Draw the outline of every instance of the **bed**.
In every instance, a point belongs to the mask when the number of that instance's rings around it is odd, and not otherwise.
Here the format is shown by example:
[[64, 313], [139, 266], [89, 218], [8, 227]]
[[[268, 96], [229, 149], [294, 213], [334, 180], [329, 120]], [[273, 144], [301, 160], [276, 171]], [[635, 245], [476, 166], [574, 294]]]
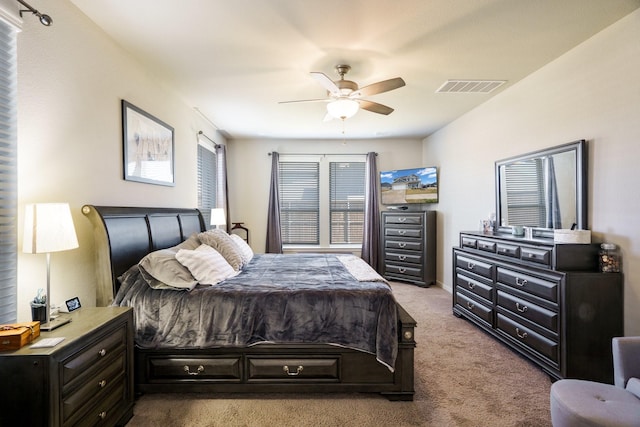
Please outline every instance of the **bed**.
[[[393, 298], [387, 284], [358, 269], [355, 257], [331, 254], [255, 254], [239, 273], [213, 286], [196, 285], [192, 290], [151, 289], [138, 267], [139, 262], [164, 249], [183, 245], [206, 230], [202, 215], [197, 209], [85, 206], [81, 209], [93, 225], [97, 260], [97, 306], [128, 305], [133, 306], [136, 332], [134, 372], [136, 391], [140, 393], [164, 392], [253, 393], [287, 392], [292, 393], [324, 393], [355, 392], [378, 393], [391, 400], [414, 400], [414, 320]], [[186, 321], [186, 314], [174, 315], [186, 305], [188, 312], [197, 312], [196, 320]], [[318, 307], [327, 307], [330, 312], [318, 311]], [[160, 340], [156, 333], [163, 330]]]

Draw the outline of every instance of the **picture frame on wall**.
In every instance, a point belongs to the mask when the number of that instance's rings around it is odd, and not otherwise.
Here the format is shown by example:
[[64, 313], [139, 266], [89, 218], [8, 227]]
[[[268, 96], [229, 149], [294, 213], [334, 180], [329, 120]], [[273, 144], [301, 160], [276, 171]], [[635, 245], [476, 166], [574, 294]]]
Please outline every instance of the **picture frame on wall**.
[[175, 186], [174, 128], [166, 123], [127, 101], [122, 99], [122, 124], [124, 180], [168, 186]]

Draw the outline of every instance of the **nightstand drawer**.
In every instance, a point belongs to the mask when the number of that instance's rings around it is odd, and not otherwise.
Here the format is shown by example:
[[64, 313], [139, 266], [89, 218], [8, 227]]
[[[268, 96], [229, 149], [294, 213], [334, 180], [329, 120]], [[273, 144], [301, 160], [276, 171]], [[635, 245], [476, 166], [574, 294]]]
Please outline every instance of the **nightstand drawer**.
[[121, 414], [119, 414], [119, 408], [127, 402], [128, 398], [127, 386], [124, 378], [120, 378], [110, 389], [106, 390], [105, 396], [101, 400], [89, 402], [81, 411], [73, 415], [74, 416], [62, 425], [66, 426], [79, 426], [83, 427], [104, 426], [114, 426], [118, 421]]
[[99, 338], [94, 344], [64, 361], [62, 369], [62, 382], [64, 386], [96, 364], [106, 359], [111, 353], [123, 351], [126, 346], [127, 334], [126, 324], [114, 331]]
[[120, 356], [116, 359], [104, 369], [86, 380], [79, 388], [69, 395], [63, 398], [63, 420], [66, 422], [69, 418], [77, 412], [82, 413], [87, 412], [83, 407], [87, 408], [92, 405], [97, 401], [105, 398], [116, 384], [122, 384], [125, 377], [126, 363], [126, 353], [122, 352]]

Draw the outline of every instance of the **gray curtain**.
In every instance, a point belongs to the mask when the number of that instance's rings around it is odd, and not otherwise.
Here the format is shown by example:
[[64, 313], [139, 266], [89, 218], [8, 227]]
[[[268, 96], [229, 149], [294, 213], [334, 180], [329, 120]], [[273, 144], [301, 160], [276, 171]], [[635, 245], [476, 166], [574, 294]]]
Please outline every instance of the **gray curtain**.
[[229, 231], [230, 217], [228, 202], [227, 168], [226, 163], [226, 146], [217, 143], [215, 147], [216, 159], [216, 168], [217, 172], [216, 183], [216, 207], [225, 209], [226, 221], [225, 228], [227, 232]]
[[271, 152], [272, 164], [270, 188], [268, 212], [268, 216], [266, 240], [266, 253], [282, 253], [282, 239], [281, 234], [280, 211], [279, 188], [279, 153], [275, 152]]
[[365, 168], [365, 195], [363, 240], [361, 252], [362, 259], [378, 272], [381, 272], [380, 257], [380, 222], [379, 201], [378, 178], [376, 156], [376, 152], [367, 153]]

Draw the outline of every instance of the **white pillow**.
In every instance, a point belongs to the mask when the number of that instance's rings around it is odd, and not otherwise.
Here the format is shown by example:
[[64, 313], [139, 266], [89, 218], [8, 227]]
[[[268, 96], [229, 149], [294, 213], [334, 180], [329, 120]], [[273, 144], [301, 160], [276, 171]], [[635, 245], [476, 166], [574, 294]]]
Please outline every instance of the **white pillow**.
[[253, 258], [254, 254], [251, 248], [244, 239], [243, 239], [238, 235], [232, 233], [230, 236], [233, 241], [236, 245], [239, 250], [243, 260], [244, 265], [248, 264], [251, 260]]
[[208, 245], [220, 253], [232, 267], [234, 270], [239, 271], [244, 265], [243, 259], [240, 251], [229, 235], [224, 230], [218, 229], [213, 229], [201, 233], [197, 236], [201, 243]]
[[211, 247], [204, 243], [194, 250], [184, 249], [180, 249], [176, 254], [176, 259], [189, 270], [195, 279], [201, 284], [210, 285], [214, 285], [226, 279], [235, 275], [236, 271], [232, 268], [221, 254]]

